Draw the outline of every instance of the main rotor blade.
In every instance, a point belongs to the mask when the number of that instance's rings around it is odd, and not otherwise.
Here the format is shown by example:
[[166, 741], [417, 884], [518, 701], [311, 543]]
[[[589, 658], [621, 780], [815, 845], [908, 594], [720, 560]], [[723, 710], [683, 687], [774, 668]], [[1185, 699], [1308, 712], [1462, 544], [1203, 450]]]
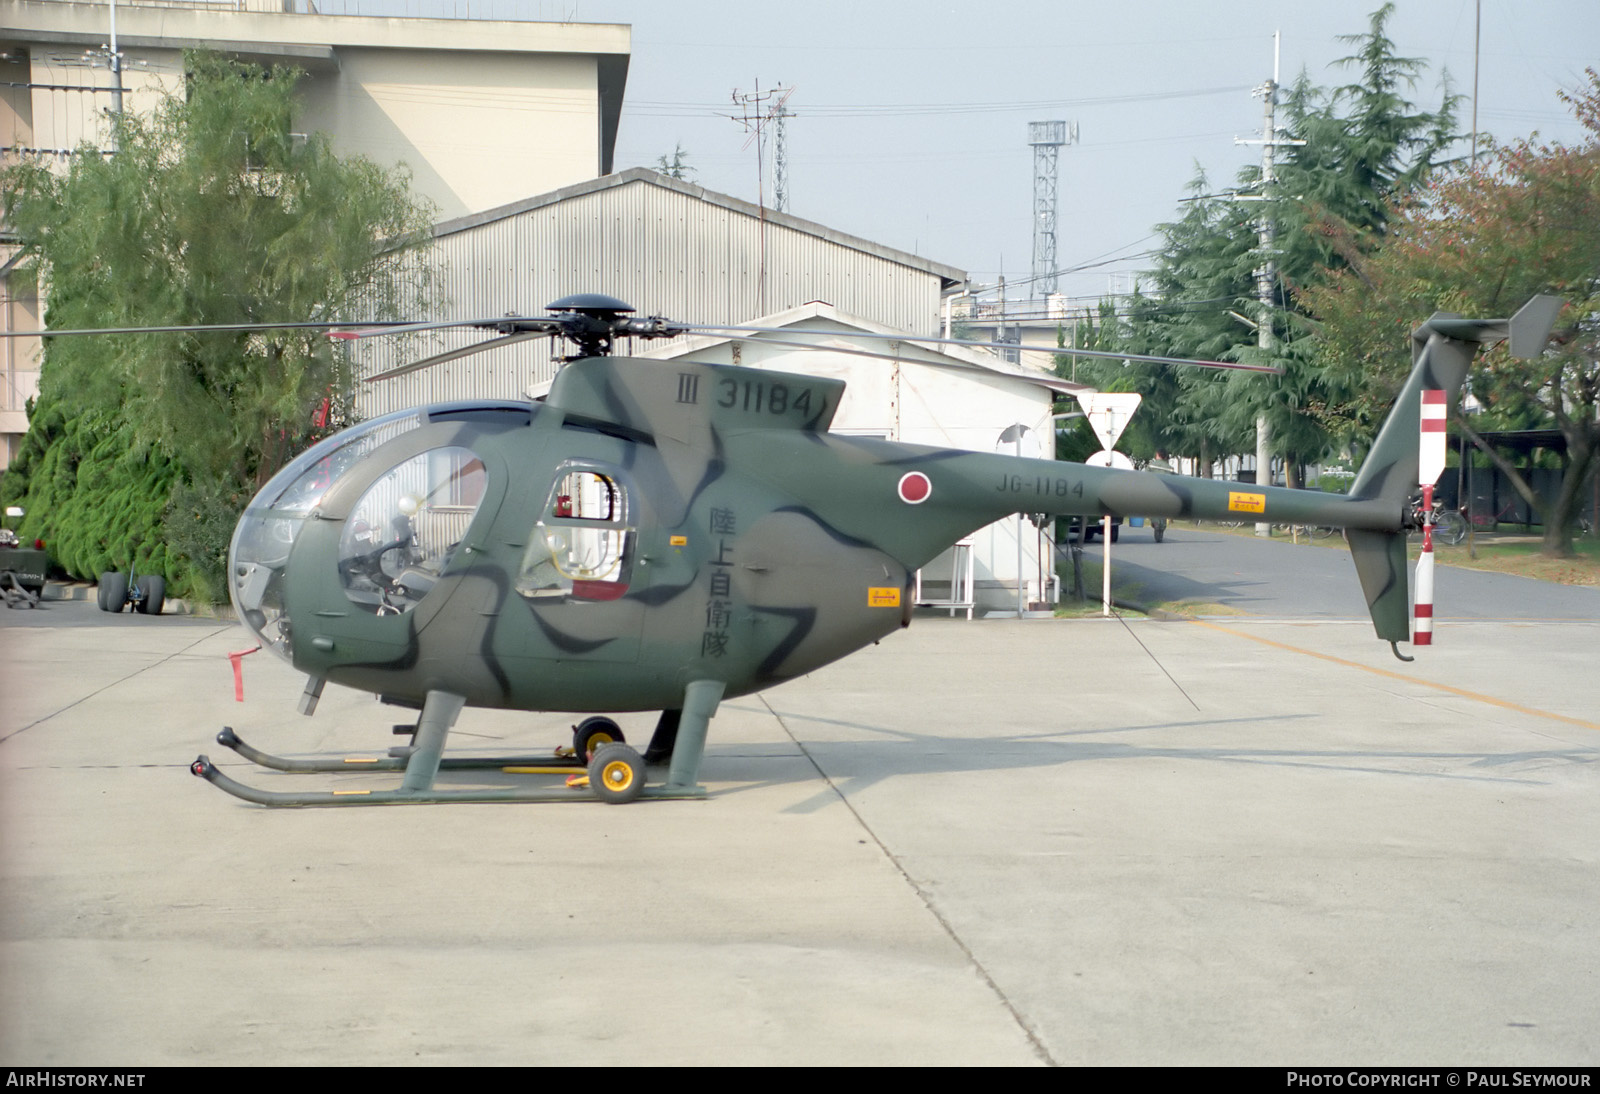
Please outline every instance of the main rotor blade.
[[920, 344], [953, 345], [974, 349], [992, 350], [1001, 346], [1037, 352], [1068, 354], [1109, 359], [1281, 374], [1284, 370], [1277, 366], [1180, 358], [1064, 347], [1033, 347], [1016, 343], [985, 343], [936, 337], [856, 331], [814, 331], [801, 328], [772, 328], [748, 326], [697, 324], [683, 324], [687, 330], [717, 333], [746, 332], [762, 334], [813, 335], [820, 337], [853, 338], [911, 342]]
[[222, 333], [279, 330], [329, 331], [332, 338], [357, 339], [383, 334], [388, 335], [467, 327], [494, 329], [510, 326], [539, 326], [535, 333], [544, 334], [560, 325], [547, 318], [504, 316], [493, 318], [424, 321], [396, 320], [340, 320], [171, 325], [68, 329], [0, 330], [0, 337], [53, 337], [174, 333]]
[[[468, 327], [490, 330], [512, 330], [510, 334], [429, 358], [368, 378], [374, 380], [390, 378], [489, 349], [560, 330], [561, 324], [556, 319], [519, 316], [429, 321], [309, 321], [69, 329], [63, 330], [0, 330], [0, 338], [171, 333], [214, 333], [277, 330], [324, 330], [332, 337], [353, 340], [384, 334], [399, 334]], [[793, 328], [771, 328], [740, 325], [674, 324], [682, 332], [773, 334], [908, 342], [924, 345], [950, 345], [991, 350], [1000, 345], [1035, 352], [1056, 353], [1095, 358], [1277, 374], [1285, 371], [1279, 366], [1182, 358], [1065, 347], [1031, 347], [1015, 343], [984, 343], [936, 337], [856, 331], [815, 331]], [[616, 331], [615, 337], [647, 337], [644, 332]]]
[[370, 383], [410, 374], [437, 365], [493, 349], [532, 339], [547, 336], [548, 331], [525, 331], [477, 342], [469, 346], [447, 351], [378, 373], [365, 378], [363, 382]]
[[377, 323], [341, 323], [333, 326], [350, 329], [330, 331], [330, 337], [349, 339], [361, 339], [378, 335], [402, 334], [451, 329], [470, 328], [499, 331], [503, 334], [524, 333], [543, 335], [560, 329], [560, 321], [550, 318], [540, 318], [508, 315], [489, 319], [480, 318], [452, 320], [408, 321], [386, 325]]
[[1094, 357], [1113, 360], [1132, 361], [1264, 373], [1282, 375], [1285, 370], [1282, 366], [1253, 364], [1241, 362], [1226, 362], [1198, 359], [1186, 359], [1161, 356], [1066, 348], [1059, 348], [1052, 352], [1063, 354]]
[[164, 333], [211, 333], [248, 332], [285, 329], [298, 330], [332, 330], [348, 327], [388, 327], [381, 333], [395, 333], [411, 324], [394, 321], [379, 321], [360, 323], [344, 321], [329, 321], [256, 322], [252, 323], [184, 325], [67, 329], [15, 330], [0, 331], [0, 337], [56, 337], [98, 335], [118, 335]]
[[[762, 345], [781, 346], [863, 357], [878, 360], [907, 362], [907, 358], [895, 356], [887, 353], [816, 342], [798, 342], [763, 337], [760, 341]], [[1074, 384], [1047, 373], [1035, 377], [1030, 375], [1023, 369], [1016, 374], [1025, 379], [1035, 379], [1072, 389], [1089, 390], [1087, 385]], [[980, 369], [984, 366], [950, 358], [950, 360], [964, 368]], [[842, 338], [848, 338], [849, 334], [842, 332], [814, 332], [825, 333]], [[681, 358], [663, 358], [672, 361], [685, 360]], [[693, 363], [710, 364], [707, 362], [689, 362]]]

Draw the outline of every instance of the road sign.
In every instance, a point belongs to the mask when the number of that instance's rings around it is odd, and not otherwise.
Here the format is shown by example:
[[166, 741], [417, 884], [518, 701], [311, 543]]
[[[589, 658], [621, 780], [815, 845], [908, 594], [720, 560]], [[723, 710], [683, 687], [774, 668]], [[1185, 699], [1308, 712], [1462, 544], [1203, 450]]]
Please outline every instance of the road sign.
[[1090, 466], [1134, 470], [1134, 465], [1128, 456], [1118, 451], [1106, 449], [1092, 455], [1084, 460], [1085, 465]]
[[1135, 393], [1088, 392], [1076, 396], [1090, 424], [1106, 449], [1112, 449], [1142, 400], [1142, 395]]

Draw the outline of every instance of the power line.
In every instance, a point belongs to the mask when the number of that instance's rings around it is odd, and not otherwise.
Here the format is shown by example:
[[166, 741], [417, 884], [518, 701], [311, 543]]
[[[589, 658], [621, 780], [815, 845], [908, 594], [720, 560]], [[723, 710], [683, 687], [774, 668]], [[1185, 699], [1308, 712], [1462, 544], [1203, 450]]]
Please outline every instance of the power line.
[[[1249, 84], [1223, 87], [1056, 100], [1025, 100], [934, 104], [899, 103], [807, 105], [807, 118], [890, 117], [1045, 111], [1233, 94], [1249, 90]], [[719, 104], [683, 101], [649, 101], [633, 100], [626, 106], [631, 113], [656, 116], [722, 115], [726, 109]]]

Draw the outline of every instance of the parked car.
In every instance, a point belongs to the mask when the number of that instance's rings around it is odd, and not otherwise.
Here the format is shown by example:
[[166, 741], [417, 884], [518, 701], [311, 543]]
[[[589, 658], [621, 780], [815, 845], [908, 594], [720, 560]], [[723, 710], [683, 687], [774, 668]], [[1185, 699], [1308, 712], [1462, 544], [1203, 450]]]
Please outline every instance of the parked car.
[[[1081, 517], [1066, 518], [1069, 541], [1076, 540], [1086, 543], [1090, 542], [1103, 531], [1103, 519], [1089, 519]], [[1118, 541], [1122, 517], [1112, 517], [1110, 538], [1113, 543]]]

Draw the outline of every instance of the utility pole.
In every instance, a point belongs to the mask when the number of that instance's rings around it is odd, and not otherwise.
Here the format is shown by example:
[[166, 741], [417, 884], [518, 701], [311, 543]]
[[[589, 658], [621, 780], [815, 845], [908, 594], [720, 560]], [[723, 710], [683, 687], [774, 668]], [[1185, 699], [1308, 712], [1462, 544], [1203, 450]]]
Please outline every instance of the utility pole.
[[1476, 0], [1475, 6], [1474, 51], [1471, 138], [1471, 157], [1468, 165], [1474, 169], [1477, 161], [1478, 141], [1478, 102], [1481, 23], [1481, 0]]
[[[1013, 350], [1006, 341], [1007, 295], [1006, 297], [1006, 280], [1003, 273], [998, 276], [998, 309], [994, 341], [999, 347], [998, 351], [1002, 359], [1014, 364], [1020, 357], [1020, 352], [1017, 353], [1017, 359], [1013, 359]], [[1019, 344], [1020, 342], [1020, 325], [1019, 327]]]
[[[123, 112], [122, 59], [118, 44], [116, 22], [116, 0], [110, 0], [110, 17], [108, 55], [108, 62], [111, 79], [112, 114], [119, 119]], [[113, 122], [112, 146], [115, 150], [115, 122]]]
[[[1260, 304], [1258, 323], [1258, 346], [1268, 358], [1274, 346], [1272, 310], [1276, 271], [1273, 256], [1275, 241], [1275, 223], [1268, 206], [1264, 206], [1258, 229], [1261, 261], [1256, 271], [1258, 300]], [[1270, 197], [1269, 189], [1274, 179], [1275, 104], [1278, 86], [1278, 32], [1274, 37], [1274, 78], [1258, 90], [1264, 100], [1261, 181], [1261, 190], [1264, 200]], [[1265, 414], [1257, 417], [1256, 473], [1258, 485], [1271, 485], [1271, 442], [1270, 427]], [[1255, 534], [1260, 537], [1270, 536], [1270, 523], [1256, 522]]]
[[748, 149], [752, 143], [756, 144], [758, 172], [758, 203], [764, 210], [766, 165], [764, 131], [770, 126], [775, 129], [774, 181], [775, 185], [775, 209], [785, 212], [788, 198], [786, 139], [784, 118], [796, 116], [787, 111], [786, 104], [796, 88], [779, 86], [762, 93], [757, 79], [753, 93], [744, 93], [735, 89], [732, 95], [733, 104], [741, 106], [741, 114], [729, 116], [749, 133], [744, 148]]
[[[1258, 224], [1258, 241], [1260, 264], [1255, 271], [1259, 313], [1257, 324], [1258, 345], [1268, 360], [1275, 348], [1273, 315], [1277, 272], [1275, 262], [1275, 224], [1270, 205], [1264, 205]], [[1269, 202], [1275, 178], [1274, 150], [1278, 146], [1304, 145], [1304, 141], [1278, 137], [1275, 123], [1275, 110], [1278, 91], [1280, 32], [1274, 31], [1274, 76], [1252, 92], [1264, 98], [1262, 136], [1259, 141], [1236, 138], [1235, 144], [1261, 143], [1262, 149], [1259, 197], [1242, 199]], [[1270, 427], [1265, 415], [1257, 417], [1256, 485], [1271, 485], [1271, 444]], [[1270, 536], [1271, 523], [1257, 522], [1254, 534], [1263, 537]]]
[[[730, 116], [750, 133], [744, 146], [747, 150], [752, 142], [756, 144], [758, 173], [759, 249], [756, 303], [758, 315], [766, 315], [765, 280], [766, 207], [765, 202], [765, 165], [761, 138], [764, 127], [776, 122], [778, 138], [776, 192], [777, 210], [783, 211], [787, 203], [787, 167], [782, 118], [788, 116], [784, 106], [795, 88], [778, 87], [762, 93], [757, 79], [754, 92], [746, 94], [734, 89], [731, 100], [742, 108], [739, 116]], [[776, 99], [770, 106], [761, 111], [761, 104]]]
[[123, 113], [121, 56], [118, 46], [116, 24], [116, 0], [110, 0], [109, 64], [112, 80], [112, 112], [119, 116]]

